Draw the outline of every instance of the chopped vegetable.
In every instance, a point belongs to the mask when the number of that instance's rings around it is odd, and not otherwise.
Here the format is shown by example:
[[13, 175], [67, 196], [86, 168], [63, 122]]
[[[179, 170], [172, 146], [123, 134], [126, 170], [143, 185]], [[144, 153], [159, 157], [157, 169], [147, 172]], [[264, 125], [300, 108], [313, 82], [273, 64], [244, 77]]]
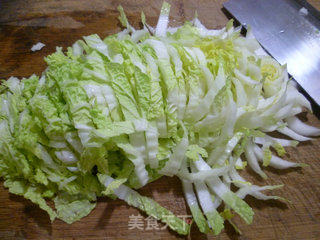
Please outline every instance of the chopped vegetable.
[[[194, 219], [201, 232], [219, 234], [223, 229], [225, 220], [229, 221], [236, 230], [241, 232], [231, 220], [238, 213], [247, 224], [252, 222], [254, 212], [244, 199], [247, 194], [259, 199], [284, 199], [277, 196], [267, 196], [260, 191], [276, 189], [281, 186], [256, 186], [240, 176], [240, 170], [249, 167], [263, 178], [267, 178], [263, 167], [283, 168], [307, 166], [302, 163], [293, 163], [281, 158], [286, 154], [284, 147], [297, 145], [299, 141], [309, 141], [311, 137], [320, 135], [320, 130], [305, 124], [295, 116], [306, 108], [311, 109], [309, 102], [298, 92], [289, 78], [286, 68], [265, 54], [248, 27], [247, 36], [241, 36], [238, 28], [234, 29], [232, 20], [221, 30], [209, 30], [197, 18], [177, 28], [168, 27], [170, 4], [164, 2], [156, 28], [149, 26], [142, 12], [143, 29], [135, 30], [130, 24], [121, 5], [119, 19], [125, 29], [121, 32], [102, 39], [96, 34], [88, 36], [76, 42], [64, 52], [61, 47], [44, 59], [49, 65], [40, 78], [34, 75], [21, 80], [11, 77], [0, 86], [0, 176], [5, 180], [4, 184], [12, 193], [23, 196], [35, 203], [49, 214], [51, 220], [59, 218], [70, 224], [89, 214], [94, 207], [98, 196], [117, 197], [167, 225], [180, 234], [188, 234], [191, 226], [151, 199], [140, 195], [135, 190], [164, 175], [177, 176], [181, 179], [186, 200]], [[275, 130], [295, 140], [275, 138], [267, 135]], [[55, 210], [46, 204], [46, 199], [52, 199], [55, 204]], [[39, 42], [34, 49], [43, 47]], [[273, 155], [272, 147], [279, 156]], [[238, 187], [235, 193], [232, 186]], [[217, 208], [223, 204], [225, 209]]]
[[306, 8], [302, 7], [299, 11], [299, 14], [303, 16], [307, 16], [308, 14], [308, 10]]
[[37, 43], [31, 47], [31, 51], [34, 51], [32, 52], [37, 51], [38, 51], [42, 49], [42, 48], [46, 45], [40, 42], [39, 42]]

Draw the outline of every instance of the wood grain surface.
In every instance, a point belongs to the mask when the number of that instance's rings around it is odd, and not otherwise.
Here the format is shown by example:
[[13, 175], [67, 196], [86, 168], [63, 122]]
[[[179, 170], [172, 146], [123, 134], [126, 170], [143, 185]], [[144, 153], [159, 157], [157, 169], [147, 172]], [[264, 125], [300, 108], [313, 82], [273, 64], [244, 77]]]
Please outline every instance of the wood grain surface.
[[[120, 201], [103, 198], [99, 199], [97, 206], [90, 215], [71, 225], [58, 220], [51, 223], [47, 214], [29, 201], [11, 194], [0, 184], [0, 239], [130, 239], [222, 239], [252, 239], [262, 240], [285, 239], [320, 239], [320, 138], [310, 142], [301, 144], [295, 149], [288, 149], [288, 154], [284, 157], [291, 161], [307, 163], [310, 167], [280, 171], [269, 168], [265, 169], [269, 180], [263, 181], [249, 170], [241, 174], [257, 184], [285, 184], [284, 188], [272, 192], [293, 201], [290, 205], [275, 201], [260, 201], [249, 197], [245, 198], [255, 211], [254, 221], [251, 225], [247, 225], [239, 218], [234, 219], [243, 234], [238, 236], [228, 224], [222, 234], [216, 237], [212, 235], [201, 235], [194, 225], [189, 237], [181, 237], [169, 230], [150, 230], [128, 229], [129, 216], [141, 214], [145, 218], [144, 214]], [[39, 74], [46, 68], [43, 57], [53, 52], [56, 46], [67, 47], [82, 36], [97, 33], [102, 37], [118, 32], [121, 28], [117, 19], [118, 13], [115, 9], [120, 3], [124, 8], [130, 21], [135, 27], [139, 27], [139, 17], [142, 9], [146, 15], [148, 22], [152, 25], [156, 24], [162, 1], [141, 1], [71, 0], [50, 1], [38, 0], [0, 0], [0, 79], [7, 78], [13, 75], [19, 77], [26, 77], [34, 73]], [[193, 18], [196, 9], [200, 18], [207, 27], [216, 28], [224, 26], [228, 20], [222, 10], [222, 0], [178, 0], [170, 2], [172, 6], [171, 17], [171, 25], [177, 25]], [[183, 197], [180, 181], [176, 178], [163, 177], [138, 191], [142, 194], [153, 198], [159, 203], [179, 215], [190, 214]], [[320, 128], [319, 120], [311, 114], [301, 114], [302, 119]], [[39, 41], [45, 43], [46, 47], [37, 52], [30, 52], [30, 47]]]

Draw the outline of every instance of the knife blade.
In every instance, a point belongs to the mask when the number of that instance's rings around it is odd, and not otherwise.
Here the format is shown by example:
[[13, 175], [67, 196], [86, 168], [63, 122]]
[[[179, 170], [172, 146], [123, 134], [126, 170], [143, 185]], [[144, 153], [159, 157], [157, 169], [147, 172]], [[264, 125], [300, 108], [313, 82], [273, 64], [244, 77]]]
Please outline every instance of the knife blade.
[[281, 64], [287, 64], [288, 72], [314, 101], [319, 107], [320, 103], [320, 22], [319, 18], [315, 13], [315, 9], [301, 11], [302, 6], [301, 1], [287, 0], [230, 0], [224, 4], [224, 8], [228, 11], [245, 27], [250, 25], [255, 36], [265, 50]]

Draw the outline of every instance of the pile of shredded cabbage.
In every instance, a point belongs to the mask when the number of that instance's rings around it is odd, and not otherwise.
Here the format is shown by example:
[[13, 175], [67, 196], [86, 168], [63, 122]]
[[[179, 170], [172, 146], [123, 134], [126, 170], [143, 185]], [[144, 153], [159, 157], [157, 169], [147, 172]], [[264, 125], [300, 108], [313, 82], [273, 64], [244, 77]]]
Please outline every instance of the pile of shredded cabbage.
[[[11, 193], [21, 195], [35, 203], [49, 214], [51, 221], [58, 217], [69, 224], [89, 214], [96, 204], [97, 196], [108, 196], [121, 199], [163, 222], [180, 234], [188, 234], [191, 226], [151, 199], [140, 195], [135, 190], [162, 176], [177, 176], [181, 179], [186, 201], [200, 232], [219, 234], [224, 227], [224, 221], [231, 221], [235, 213], [241, 216], [246, 223], [252, 223], [253, 209], [243, 200], [248, 194], [261, 200], [282, 198], [265, 195], [262, 191], [278, 188], [282, 186], [258, 186], [249, 182], [241, 176], [241, 170], [248, 166], [262, 178], [268, 178], [262, 168], [268, 166], [279, 169], [305, 165], [284, 160], [285, 146], [296, 146], [298, 142], [310, 140], [309, 136], [319, 135], [319, 129], [303, 124], [295, 115], [307, 108], [311, 110], [309, 102], [296, 89], [288, 77], [286, 66], [281, 66], [270, 57], [265, 55], [250, 31], [243, 37], [230, 21], [225, 28], [218, 30], [207, 30], [197, 18], [177, 28], [168, 27], [170, 5], [164, 2], [156, 28], [148, 26], [142, 13], [143, 30], [135, 30], [128, 22], [123, 10], [119, 7], [121, 23], [126, 29], [102, 40], [98, 35], [90, 35], [76, 42], [64, 52], [58, 46], [56, 52], [44, 58], [48, 66], [40, 78], [34, 75], [20, 81], [14, 77], [2, 82], [0, 99], [1, 109], [0, 136], [0, 173]], [[294, 140], [275, 138], [267, 133], [278, 131]], [[48, 198], [53, 200], [55, 207], [51, 208], [47, 203]]]

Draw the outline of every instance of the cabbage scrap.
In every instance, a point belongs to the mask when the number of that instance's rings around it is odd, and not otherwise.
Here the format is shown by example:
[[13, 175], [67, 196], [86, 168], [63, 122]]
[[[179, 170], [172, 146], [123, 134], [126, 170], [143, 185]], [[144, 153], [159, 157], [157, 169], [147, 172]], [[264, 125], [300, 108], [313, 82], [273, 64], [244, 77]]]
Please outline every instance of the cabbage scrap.
[[[206, 233], [220, 234], [224, 227], [224, 220], [229, 221], [239, 233], [240, 231], [231, 220], [236, 213], [248, 224], [252, 223], [254, 212], [244, 199], [248, 195], [264, 200], [271, 199], [286, 200], [280, 197], [265, 195], [262, 191], [275, 189], [283, 186], [257, 186], [242, 177], [240, 170], [249, 167], [262, 178], [269, 177], [263, 171], [266, 166], [281, 169], [307, 166], [303, 163], [295, 163], [282, 159], [286, 152], [284, 147], [297, 145], [299, 141], [309, 141], [311, 137], [320, 135], [320, 130], [302, 122], [295, 116], [306, 108], [311, 110], [310, 104], [296, 88], [288, 76], [287, 69], [265, 54], [249, 28], [246, 36], [241, 36], [239, 28], [234, 28], [232, 20], [221, 30], [209, 30], [196, 18], [180, 27], [168, 27], [170, 5], [164, 2], [158, 22], [155, 28], [148, 25], [142, 12], [143, 29], [137, 30], [131, 26], [121, 6], [119, 19], [125, 29], [121, 32], [102, 39], [96, 34], [83, 37], [65, 51], [58, 47], [56, 52], [46, 57], [47, 68], [40, 78], [34, 75], [20, 80], [13, 77], [2, 81], [0, 88], [0, 175], [9, 191], [30, 200], [48, 213], [52, 222], [56, 217], [70, 224], [88, 215], [96, 205], [97, 197], [104, 196], [121, 199], [167, 225], [177, 233], [187, 235], [191, 226], [151, 199], [140, 195], [136, 190], [164, 175], [177, 176], [181, 179], [186, 202], [200, 231]], [[293, 139], [289, 140], [269, 136], [269, 132], [279, 132]], [[55, 205], [54, 209], [47, 204], [47, 200], [52, 200]], [[219, 211], [221, 204], [225, 208]]]

